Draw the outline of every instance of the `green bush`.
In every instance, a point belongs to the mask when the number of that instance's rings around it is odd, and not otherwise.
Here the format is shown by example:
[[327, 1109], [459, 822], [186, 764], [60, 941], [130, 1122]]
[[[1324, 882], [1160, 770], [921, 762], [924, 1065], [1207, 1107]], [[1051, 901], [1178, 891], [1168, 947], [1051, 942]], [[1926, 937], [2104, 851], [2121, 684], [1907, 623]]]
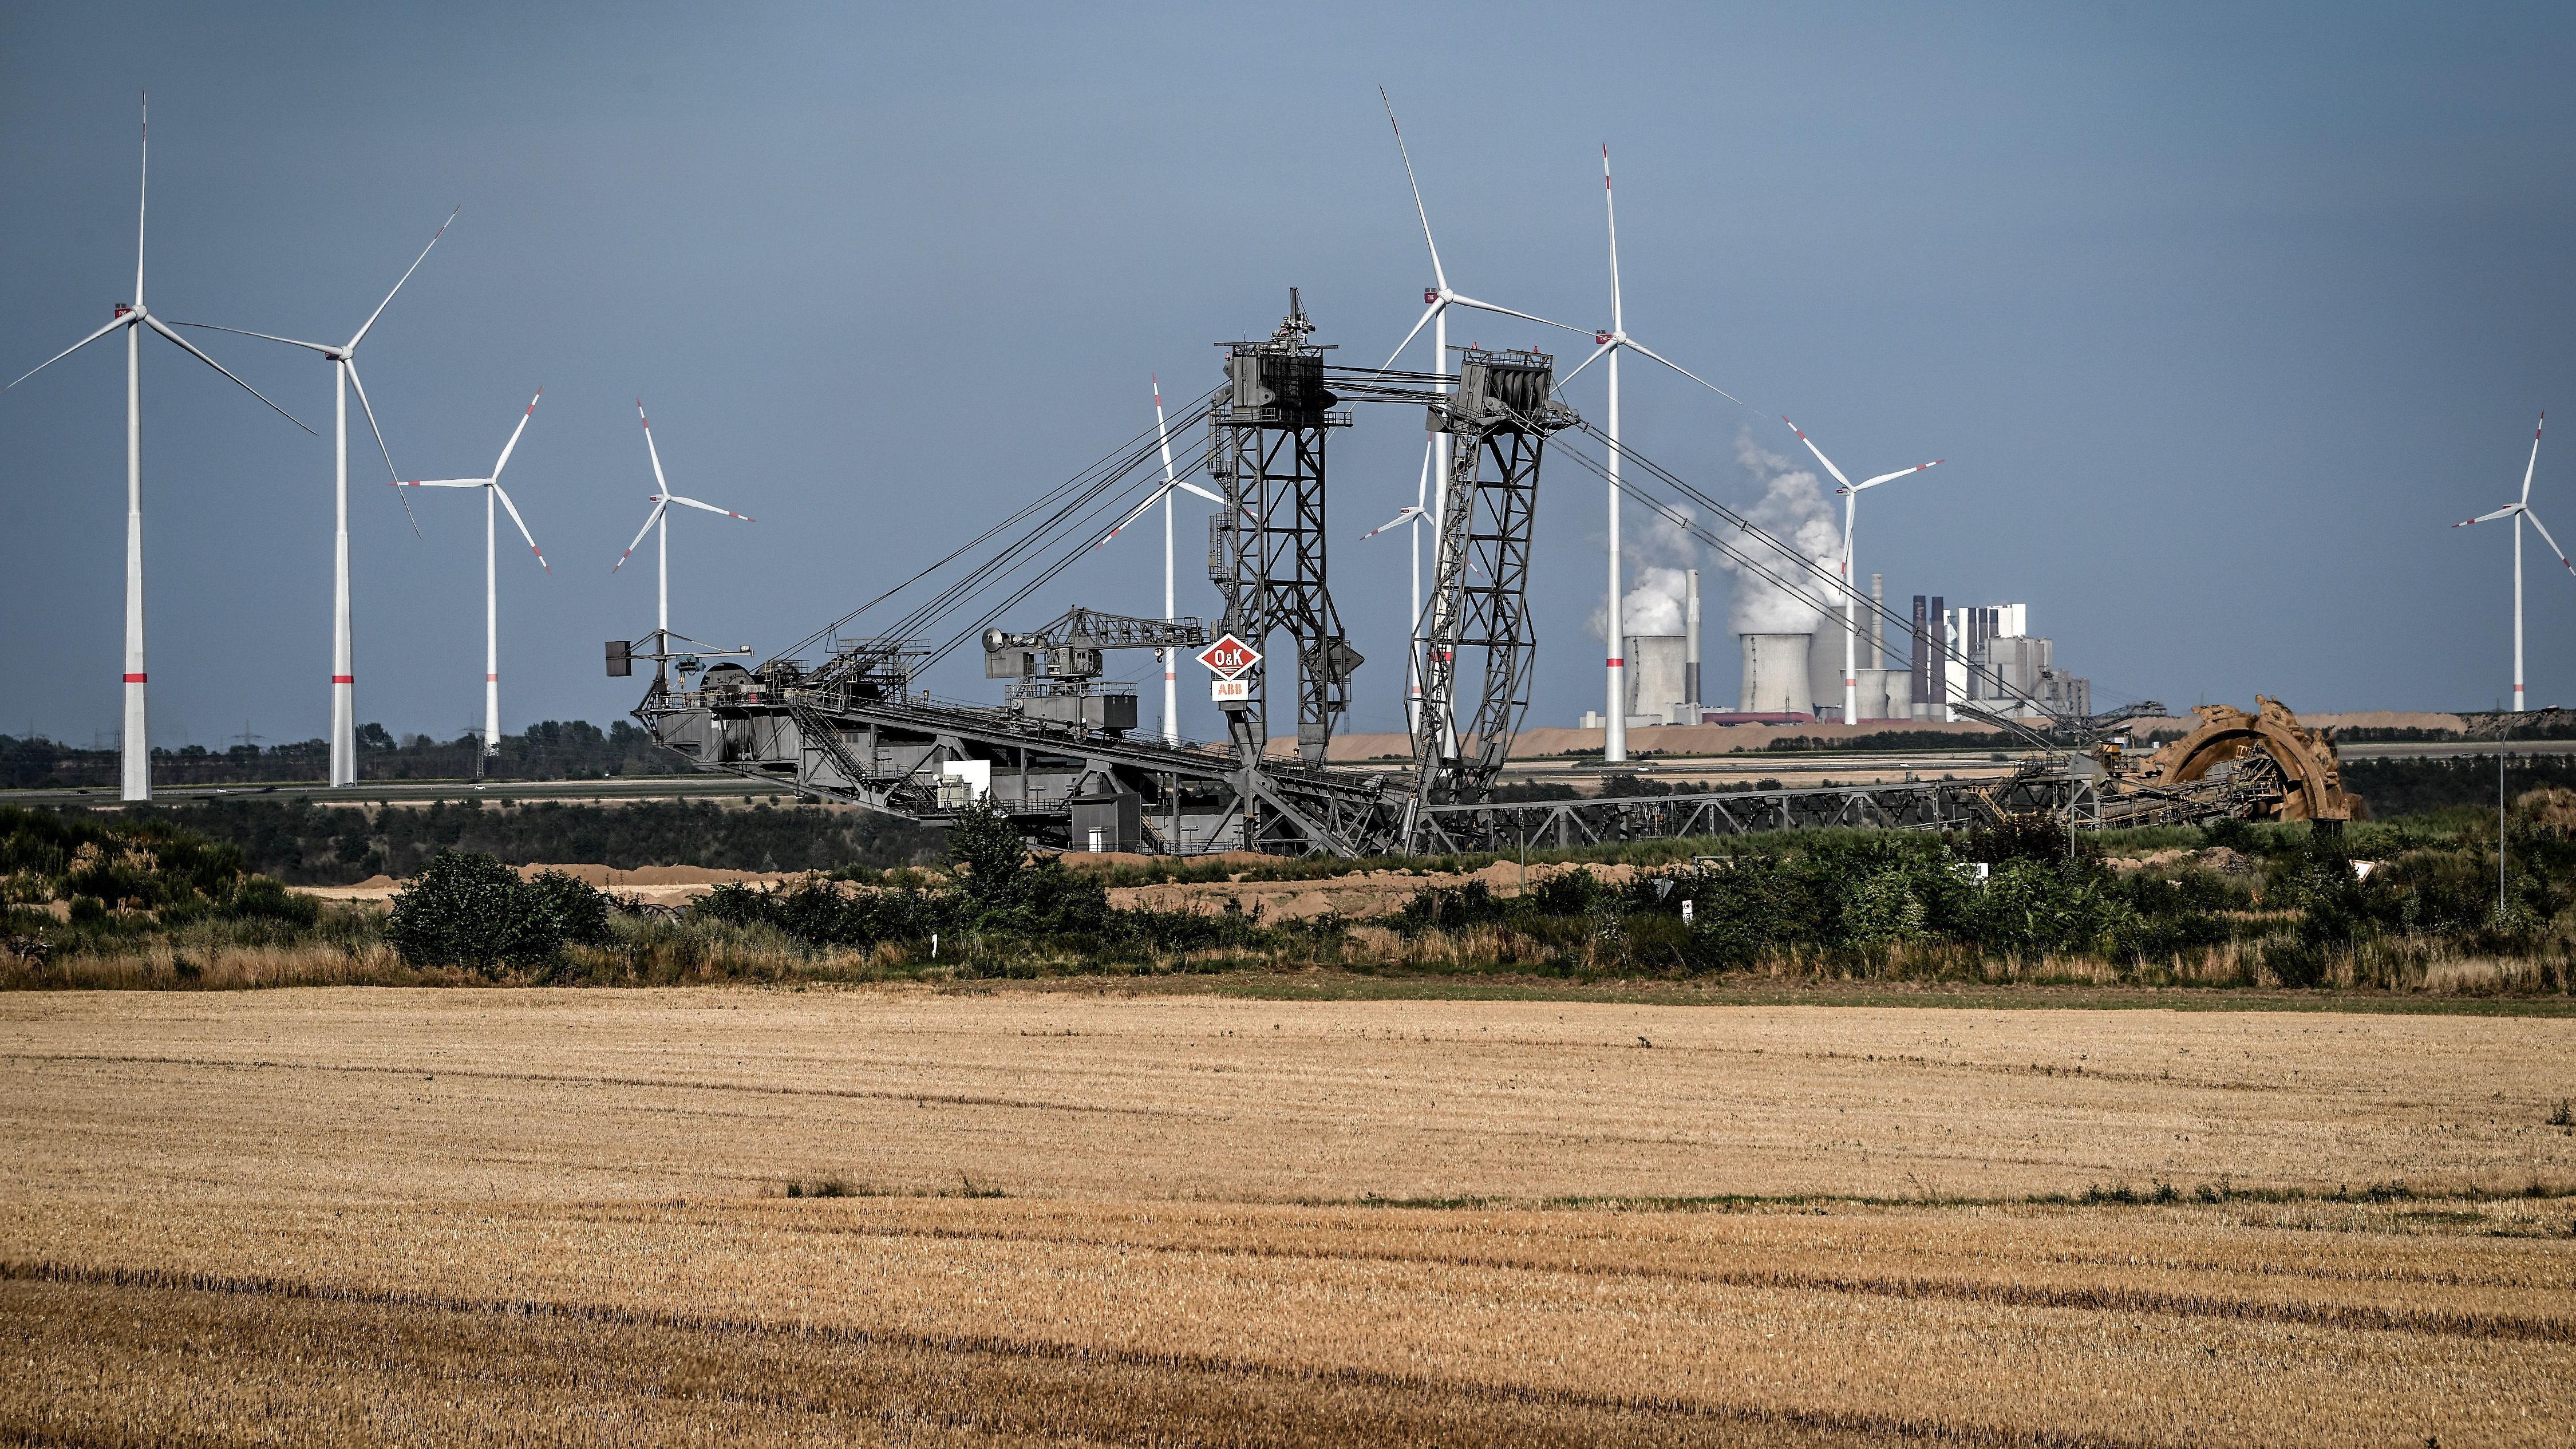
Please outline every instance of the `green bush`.
[[[319, 917], [320, 905], [314, 898], [293, 893], [273, 878], [261, 876], [245, 876], [232, 887], [222, 905], [222, 912], [233, 919], [279, 921], [293, 926], [308, 928], [314, 925]], [[173, 924], [170, 907], [160, 912], [164, 924]]]
[[610, 939], [609, 902], [606, 894], [567, 872], [553, 870], [540, 871], [526, 886], [555, 918], [561, 939], [568, 943], [591, 945], [604, 944]]
[[405, 961], [417, 967], [455, 967], [494, 977], [506, 966], [534, 967], [553, 963], [564, 944], [564, 929], [546, 890], [521, 879], [515, 871], [490, 856], [442, 851], [394, 900], [385, 936]]
[[965, 888], [981, 900], [992, 902], [1008, 898], [1026, 862], [1028, 851], [1014, 822], [987, 802], [977, 801], [964, 810], [949, 832], [947, 850], [949, 862], [962, 873]]

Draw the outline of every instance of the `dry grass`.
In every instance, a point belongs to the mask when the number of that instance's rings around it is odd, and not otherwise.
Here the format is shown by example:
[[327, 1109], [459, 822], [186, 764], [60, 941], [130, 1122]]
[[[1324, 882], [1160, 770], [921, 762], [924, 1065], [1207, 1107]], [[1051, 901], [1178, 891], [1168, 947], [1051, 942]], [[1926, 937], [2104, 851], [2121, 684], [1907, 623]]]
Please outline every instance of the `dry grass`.
[[[1306, 1003], [891, 991], [50, 993], [0, 999], [0, 1306], [0, 1439], [669, 1442], [1852, 1443], [2554, 1443], [2576, 1406], [2576, 1136], [2547, 1123], [2576, 1053], [2576, 1022], [2528, 1018], [1656, 1007], [1538, 1003]], [[2177, 1203], [2118, 1207], [2028, 1200], [2159, 1178], [2186, 1186]], [[2400, 1180], [2422, 1193], [2542, 1184], [2538, 1197], [2334, 1194]], [[2187, 1188], [2225, 1179], [2235, 1195], [2195, 1205]]]

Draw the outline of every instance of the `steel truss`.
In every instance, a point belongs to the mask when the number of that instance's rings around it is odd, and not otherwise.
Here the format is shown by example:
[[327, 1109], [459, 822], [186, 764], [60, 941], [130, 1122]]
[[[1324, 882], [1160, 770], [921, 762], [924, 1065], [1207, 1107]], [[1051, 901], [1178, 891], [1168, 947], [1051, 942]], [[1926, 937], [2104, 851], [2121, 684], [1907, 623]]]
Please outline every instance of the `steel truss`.
[[811, 796], [934, 825], [946, 825], [979, 799], [1014, 819], [1030, 838], [1059, 849], [1080, 845], [1070, 834], [1070, 807], [1081, 801], [1136, 796], [1144, 821], [1143, 847], [1168, 855], [1246, 848], [1289, 851], [1383, 849], [1392, 838], [1396, 812], [1384, 780], [1272, 760], [1242, 789], [1246, 773], [1230, 748], [1182, 744], [1029, 717], [1018, 710], [869, 695], [840, 686], [770, 685], [737, 675], [696, 691], [650, 693], [636, 714], [660, 741], [707, 768], [781, 784]]
[[[2178, 787], [2142, 781], [2077, 752], [2038, 755], [2001, 780], [1496, 803], [1492, 792], [1526, 709], [1536, 642], [1525, 598], [1539, 478], [1547, 437], [1580, 420], [1550, 398], [1554, 360], [1543, 353], [1465, 351], [1454, 392], [1430, 375], [1326, 367], [1293, 291], [1289, 315], [1269, 339], [1228, 347], [1229, 386], [1210, 411], [1209, 470], [1224, 487], [1225, 511], [1212, 521], [1210, 572], [1226, 599], [1220, 627], [1258, 645], [1280, 630], [1296, 640], [1298, 744], [1294, 760], [1268, 758], [1267, 678], [1228, 710], [1228, 745], [1170, 745], [1079, 714], [1052, 718], [1024, 696], [997, 707], [933, 700], [914, 688], [915, 669], [936, 657], [908, 635], [829, 641], [820, 667], [780, 657], [751, 670], [721, 663], [678, 692], [657, 679], [634, 714], [659, 741], [705, 768], [792, 786], [804, 795], [943, 826], [979, 802], [1005, 812], [1038, 845], [1080, 849], [1078, 823], [1107, 819], [1131, 847], [1174, 855], [1231, 849], [1352, 855], [1484, 850], [1840, 826], [1946, 829], [2043, 812], [2084, 828], [2252, 814], [2280, 799], [2281, 777], [2250, 760]], [[1342, 399], [1425, 406], [1457, 443], [1443, 489], [1434, 586], [1416, 628], [1425, 681], [1410, 765], [1372, 773], [1323, 766], [1359, 657], [1346, 641], [1326, 583], [1325, 438], [1351, 418], [1333, 406]], [[1035, 636], [992, 631], [986, 646], [1064, 654], [1072, 676], [1091, 677], [1098, 648], [1154, 643], [1181, 625], [1077, 613]]]
[[[1353, 421], [1323, 382], [1323, 349], [1308, 343], [1313, 327], [1292, 290], [1289, 314], [1267, 342], [1233, 344], [1228, 353], [1231, 393], [1210, 411], [1209, 471], [1221, 486], [1226, 509], [1212, 521], [1211, 578], [1227, 599], [1220, 627], [1268, 654], [1267, 636], [1283, 629], [1294, 639], [1299, 758], [1320, 767], [1333, 731], [1347, 709], [1350, 679], [1361, 658], [1348, 643], [1329, 592], [1326, 547], [1326, 441], [1329, 431]], [[1253, 670], [1251, 699], [1225, 708], [1245, 768], [1257, 769], [1269, 736], [1270, 668], [1266, 663]]]
[[[1462, 357], [1460, 390], [1433, 413], [1436, 424], [1456, 440], [1440, 507], [1433, 586], [1416, 631], [1422, 662], [1422, 701], [1415, 727], [1413, 804], [1419, 809], [1481, 802], [1489, 796], [1524, 717], [1536, 642], [1525, 597], [1540, 470], [1547, 435], [1574, 422], [1573, 414], [1548, 400], [1554, 359], [1544, 354], [1469, 350]], [[1472, 708], [1462, 708], [1462, 650], [1471, 655], [1477, 684]], [[1407, 820], [1406, 843], [1414, 846], [1417, 820]]]

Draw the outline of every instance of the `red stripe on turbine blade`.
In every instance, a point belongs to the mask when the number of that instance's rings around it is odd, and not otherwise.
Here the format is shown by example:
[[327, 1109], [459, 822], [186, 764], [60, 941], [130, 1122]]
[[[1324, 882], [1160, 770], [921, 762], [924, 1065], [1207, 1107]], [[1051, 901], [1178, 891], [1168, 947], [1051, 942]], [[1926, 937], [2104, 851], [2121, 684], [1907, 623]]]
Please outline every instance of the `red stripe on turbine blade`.
[[331, 681], [336, 685], [343, 684], [354, 684], [354, 675], [342, 675], [334, 674]]
[[492, 682], [497, 682], [497, 673], [487, 673], [487, 683]]
[[147, 682], [147, 675], [143, 673], [125, 673], [123, 677], [123, 682], [129, 684], [141, 684]]
[[1612, 657], [1605, 660], [1605, 664], [1609, 667], [1624, 667], [1624, 658], [1616, 657]]

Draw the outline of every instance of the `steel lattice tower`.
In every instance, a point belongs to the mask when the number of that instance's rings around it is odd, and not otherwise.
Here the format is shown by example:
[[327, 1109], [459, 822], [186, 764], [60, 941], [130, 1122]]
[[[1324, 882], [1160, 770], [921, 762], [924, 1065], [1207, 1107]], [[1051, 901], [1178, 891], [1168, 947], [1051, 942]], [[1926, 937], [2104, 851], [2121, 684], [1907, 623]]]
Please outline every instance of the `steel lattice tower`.
[[[1424, 659], [1423, 703], [1415, 738], [1417, 805], [1479, 802], [1487, 797], [1525, 713], [1536, 642], [1525, 596], [1540, 468], [1546, 437], [1575, 419], [1549, 398], [1554, 358], [1543, 353], [1467, 351], [1462, 356], [1459, 388], [1435, 422], [1455, 439], [1443, 508], [1433, 587], [1417, 632]], [[1478, 657], [1479, 677], [1472, 701], [1461, 694], [1462, 650]]]
[[[1295, 639], [1299, 754], [1306, 763], [1321, 764], [1331, 734], [1347, 707], [1350, 677], [1362, 659], [1346, 640], [1328, 588], [1325, 525], [1326, 441], [1329, 431], [1352, 423], [1323, 382], [1323, 349], [1307, 342], [1313, 330], [1292, 288], [1290, 312], [1269, 340], [1228, 345], [1231, 396], [1210, 414], [1209, 470], [1221, 486], [1226, 510], [1212, 521], [1210, 573], [1227, 600], [1220, 626], [1266, 652], [1268, 634], [1283, 629]], [[1270, 668], [1267, 662], [1256, 670], [1252, 700], [1225, 706], [1229, 727], [1247, 769], [1255, 769], [1267, 742]]]

